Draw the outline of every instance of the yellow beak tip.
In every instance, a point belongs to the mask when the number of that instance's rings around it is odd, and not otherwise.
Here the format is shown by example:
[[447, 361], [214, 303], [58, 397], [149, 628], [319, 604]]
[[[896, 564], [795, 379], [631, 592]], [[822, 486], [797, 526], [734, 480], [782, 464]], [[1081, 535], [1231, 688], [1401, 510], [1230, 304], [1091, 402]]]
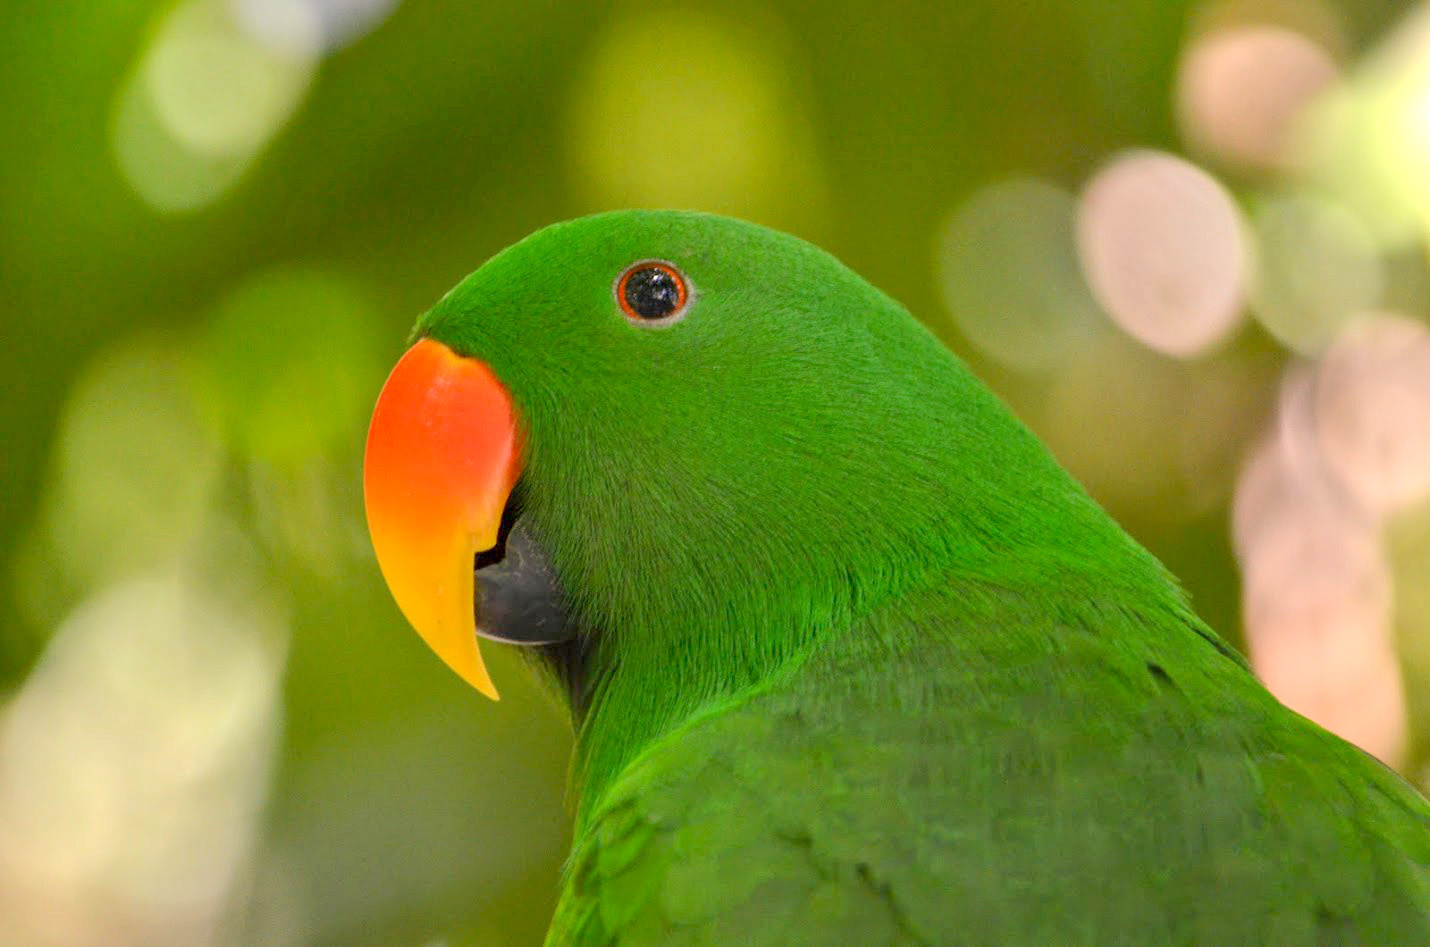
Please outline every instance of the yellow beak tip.
[[492, 700], [499, 700], [499, 694], [482, 658], [474, 625], [468, 617], [465, 621], [438, 624], [434, 627], [425, 625], [417, 626], [422, 637], [447, 666], [469, 685]]
[[468, 684], [487, 697], [494, 701], [499, 701], [500, 697], [499, 693], [489, 676], [484, 672], [479, 676], [464, 677]]

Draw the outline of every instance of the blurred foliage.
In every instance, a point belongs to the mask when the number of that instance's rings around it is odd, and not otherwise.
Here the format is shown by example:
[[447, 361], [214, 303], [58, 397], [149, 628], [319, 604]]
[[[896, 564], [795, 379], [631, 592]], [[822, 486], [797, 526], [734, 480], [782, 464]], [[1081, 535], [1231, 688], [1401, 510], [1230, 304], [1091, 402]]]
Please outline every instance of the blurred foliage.
[[[535, 943], [548, 920], [566, 842], [566, 725], [510, 653], [490, 656], [504, 700], [492, 705], [468, 690], [407, 631], [374, 566], [361, 516], [360, 458], [367, 413], [417, 314], [492, 253], [548, 222], [615, 206], [691, 206], [745, 216], [818, 242], [907, 306], [985, 376], [1103, 502], [1184, 581], [1204, 617], [1239, 641], [1241, 584], [1228, 530], [1232, 484], [1246, 455], [1272, 422], [1283, 366], [1332, 335], [1338, 311], [1377, 303], [1426, 317], [1423, 245], [1383, 246], [1373, 220], [1340, 225], [1344, 210], [1281, 189], [1277, 173], [1230, 171], [1227, 183], [1261, 242], [1264, 278], [1250, 292], [1262, 320], [1185, 362], [1137, 345], [1102, 316], [1079, 271], [1075, 192], [1115, 154], [1130, 147], [1186, 152], [1173, 94], [1184, 45], [1216, 18], [1263, 19], [1317, 32], [1342, 62], [1353, 62], [1411, 8], [1391, 1], [1190, 4], [1175, 0], [819, 4], [803, 0], [701, 4], [319, 0], [61, 1], [1, 6], [0, 293], [0, 680], [10, 697], [0, 753], [0, 819], [47, 827], [0, 855], [0, 937], [72, 942]], [[1423, 515], [1398, 521], [1387, 541], [1406, 613], [1422, 624], [1404, 650], [1415, 771], [1427, 757], [1426, 525]], [[1345, 277], [1281, 286], [1281, 272]]]

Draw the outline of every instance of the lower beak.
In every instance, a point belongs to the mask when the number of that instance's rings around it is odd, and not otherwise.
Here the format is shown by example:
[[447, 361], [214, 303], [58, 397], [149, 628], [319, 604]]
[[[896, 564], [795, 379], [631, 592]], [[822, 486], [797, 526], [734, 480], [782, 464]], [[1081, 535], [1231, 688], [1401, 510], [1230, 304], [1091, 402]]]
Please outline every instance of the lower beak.
[[469, 684], [493, 699], [499, 697], [478, 651], [474, 606], [474, 556], [497, 545], [503, 509], [521, 470], [521, 446], [514, 408], [504, 387], [481, 361], [460, 356], [436, 340], [423, 339], [410, 348], [392, 371], [378, 399], [368, 433], [364, 463], [364, 497], [370, 533], [381, 571], [402, 613], [433, 650]]

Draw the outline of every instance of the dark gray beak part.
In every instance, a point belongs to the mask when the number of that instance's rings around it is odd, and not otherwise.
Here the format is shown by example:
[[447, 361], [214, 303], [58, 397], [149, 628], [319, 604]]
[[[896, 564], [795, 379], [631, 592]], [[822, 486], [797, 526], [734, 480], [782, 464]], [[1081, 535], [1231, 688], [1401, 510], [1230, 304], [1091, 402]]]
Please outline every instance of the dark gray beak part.
[[492, 640], [521, 645], [539, 645], [565, 642], [576, 636], [575, 626], [568, 618], [562, 588], [545, 552], [528, 532], [519, 517], [506, 536], [504, 554], [501, 560], [475, 570], [476, 589], [475, 616], [478, 635]]

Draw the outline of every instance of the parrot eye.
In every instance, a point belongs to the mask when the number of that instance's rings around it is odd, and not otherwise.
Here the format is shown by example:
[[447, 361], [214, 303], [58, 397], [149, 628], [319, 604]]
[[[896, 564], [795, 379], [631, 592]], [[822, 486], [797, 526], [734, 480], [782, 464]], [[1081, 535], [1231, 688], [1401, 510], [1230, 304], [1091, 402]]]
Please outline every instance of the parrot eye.
[[665, 325], [676, 321], [684, 314], [689, 298], [688, 284], [679, 270], [671, 264], [657, 260], [646, 260], [631, 264], [616, 280], [613, 293], [622, 310], [629, 319], [638, 323]]

